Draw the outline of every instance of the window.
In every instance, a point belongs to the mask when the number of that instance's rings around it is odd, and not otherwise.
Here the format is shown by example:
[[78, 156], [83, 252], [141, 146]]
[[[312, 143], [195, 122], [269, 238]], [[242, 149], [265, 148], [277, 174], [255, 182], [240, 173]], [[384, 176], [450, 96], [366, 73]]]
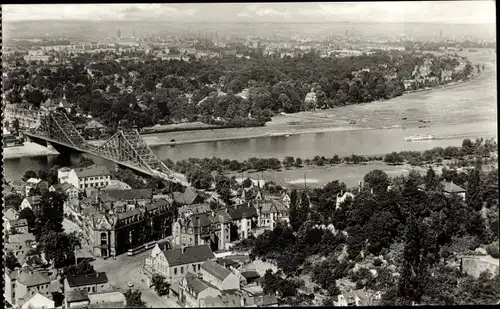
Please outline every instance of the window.
[[181, 267], [180, 269], [180, 273], [183, 274], [184, 272], [184, 267]]
[[177, 268], [174, 268], [174, 275], [177, 275]]
[[201, 264], [198, 264], [198, 272], [201, 268]]
[[194, 264], [192, 265], [193, 271], [196, 271], [196, 265]]

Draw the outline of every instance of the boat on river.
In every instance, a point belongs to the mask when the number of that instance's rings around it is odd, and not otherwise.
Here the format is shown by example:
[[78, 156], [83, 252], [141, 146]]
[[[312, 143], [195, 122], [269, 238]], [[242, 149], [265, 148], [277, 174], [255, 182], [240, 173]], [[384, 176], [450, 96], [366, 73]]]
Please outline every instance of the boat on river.
[[405, 141], [410, 141], [408, 142], [414, 141], [431, 140], [435, 139], [434, 138], [434, 136], [429, 134], [424, 134], [426, 135], [416, 135], [405, 137]]

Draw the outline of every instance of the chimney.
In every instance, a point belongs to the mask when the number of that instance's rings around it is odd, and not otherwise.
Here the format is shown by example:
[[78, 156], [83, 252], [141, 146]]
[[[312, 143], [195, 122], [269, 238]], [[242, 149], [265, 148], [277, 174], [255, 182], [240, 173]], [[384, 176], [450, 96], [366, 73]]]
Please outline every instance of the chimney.
[[99, 272], [96, 272], [96, 277], [99, 278], [100, 274]]
[[371, 194], [373, 194], [373, 188], [370, 189]]

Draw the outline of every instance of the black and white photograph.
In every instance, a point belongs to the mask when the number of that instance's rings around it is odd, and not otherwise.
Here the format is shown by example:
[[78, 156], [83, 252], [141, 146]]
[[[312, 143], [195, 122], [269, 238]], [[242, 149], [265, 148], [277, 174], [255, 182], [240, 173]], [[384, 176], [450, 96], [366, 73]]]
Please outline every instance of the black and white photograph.
[[5, 308], [20, 309], [160, 308], [412, 306], [500, 305], [496, 0], [455, 1], [275, 2], [1, 4], [3, 172], [3, 292]]

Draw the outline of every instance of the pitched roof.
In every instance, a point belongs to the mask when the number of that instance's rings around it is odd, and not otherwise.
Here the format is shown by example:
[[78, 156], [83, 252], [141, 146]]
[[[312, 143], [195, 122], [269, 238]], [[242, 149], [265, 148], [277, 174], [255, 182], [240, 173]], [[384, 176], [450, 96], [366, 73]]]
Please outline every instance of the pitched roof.
[[169, 250], [163, 251], [169, 266], [174, 266], [195, 263], [203, 262], [207, 260], [215, 258], [215, 256], [209, 246], [205, 245], [200, 245], [198, 246], [188, 247], [184, 248], [184, 253], [182, 248], [171, 249]]
[[87, 290], [83, 290], [77, 289], [76, 290], [72, 290], [68, 291], [65, 293], [65, 297], [68, 302], [73, 302], [88, 301], [89, 299]]
[[200, 279], [194, 274], [190, 272], [188, 272], [185, 276], [186, 284], [194, 293], [196, 297], [197, 295], [209, 287], [207, 284]]
[[21, 271], [18, 275], [16, 280], [26, 286], [37, 286], [45, 284], [49, 284], [51, 282], [50, 278], [47, 274], [40, 272], [36, 271], [32, 271], [28, 269], [26, 269]]
[[222, 281], [226, 279], [231, 273], [228, 269], [215, 262], [211, 260], [207, 260], [202, 264], [201, 268], [218, 279]]
[[107, 176], [111, 174], [105, 166], [90, 166], [92, 167], [79, 168], [75, 168], [74, 170], [78, 177], [83, 178], [97, 176]]
[[216, 262], [225, 267], [227, 267], [232, 266], [236, 268], [240, 266], [241, 265], [237, 262], [233, 260], [224, 258], [218, 258]]
[[[45, 296], [38, 292], [36, 292], [30, 297], [26, 299], [25, 298], [25, 302], [23, 305], [29, 302], [30, 302], [30, 306], [29, 304], [28, 308], [32, 308], [38, 305], [42, 302], [51, 302], [52, 306], [53, 304], [53, 300]], [[28, 295], [27, 293], [26, 297]]]
[[228, 209], [228, 213], [232, 220], [240, 220], [243, 218], [248, 218], [255, 217], [257, 216], [257, 212], [256, 208], [252, 206], [241, 205], [233, 207], [229, 208]]
[[201, 227], [205, 227], [209, 226], [213, 223], [209, 215], [205, 213], [204, 214], [200, 214], [194, 215], [189, 218], [189, 220], [193, 226], [193, 227], [197, 228]]
[[211, 216], [211, 218], [212, 222], [217, 223], [226, 223], [231, 222], [231, 218], [227, 212], [226, 210], [221, 209], [216, 212], [215, 211], [215, 216]]
[[145, 189], [138, 189], [122, 190], [116, 189], [101, 191], [100, 197], [104, 196], [102, 195], [106, 195], [109, 197], [114, 200], [123, 200], [148, 199], [152, 199], [153, 195], [153, 191], [150, 187]]
[[256, 279], [260, 277], [259, 273], [255, 271], [246, 271], [241, 273], [243, 277], [248, 280], [249, 279]]
[[[467, 190], [457, 185], [452, 182], [441, 181], [440, 183], [443, 187], [443, 191], [449, 193], [463, 193], [467, 191]], [[426, 190], [426, 185], [425, 183], [418, 186], [416, 187], [423, 190]]]
[[63, 191], [63, 192], [71, 188], [74, 188], [71, 184], [67, 183], [64, 183], [60, 184], [55, 184], [51, 186], [55, 191]]
[[84, 286], [86, 285], [99, 284], [107, 283], [109, 281], [105, 272], [97, 272], [92, 274], [80, 276], [67, 276], [68, 285], [71, 287]]
[[176, 192], [173, 193], [173, 197], [176, 202], [181, 204], [185, 204], [189, 205], [194, 203], [196, 199], [196, 198], [200, 196], [198, 192], [194, 188], [188, 187], [185, 191], [184, 193]]
[[451, 182], [442, 181], [441, 183], [444, 187], [443, 190], [444, 192], [453, 193], [463, 193], [467, 190]]

